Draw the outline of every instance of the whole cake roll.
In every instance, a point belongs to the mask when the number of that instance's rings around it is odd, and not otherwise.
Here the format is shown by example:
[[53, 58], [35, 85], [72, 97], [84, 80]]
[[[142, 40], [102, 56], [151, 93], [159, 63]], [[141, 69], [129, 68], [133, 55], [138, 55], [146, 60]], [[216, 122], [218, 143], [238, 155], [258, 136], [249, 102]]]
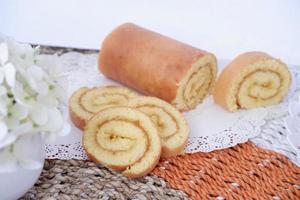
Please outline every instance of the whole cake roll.
[[136, 93], [125, 88], [116, 86], [104, 86], [102, 87], [97, 87], [91, 88], [83, 87], [74, 92], [69, 101], [69, 111], [70, 117], [75, 126], [80, 129], [83, 129], [85, 125], [87, 120], [88, 120], [96, 113], [105, 108], [117, 106], [127, 106], [129, 99], [139, 96]]
[[141, 111], [151, 118], [158, 130], [159, 135], [161, 139], [162, 147], [162, 152], [161, 157], [169, 157], [178, 155], [184, 153], [184, 148], [187, 142], [190, 130], [187, 123], [182, 114], [176, 108], [164, 101], [160, 99], [153, 97], [147, 97], [142, 96], [133, 98], [129, 101], [128, 106], [133, 107]]
[[100, 111], [88, 121], [84, 131], [83, 140], [83, 145], [86, 152], [90, 159], [113, 169], [122, 171], [123, 175], [133, 178], [144, 176], [151, 172], [158, 162], [161, 154], [161, 144], [157, 129], [151, 119], [142, 112], [132, 108], [126, 107], [111, 107]]
[[198, 104], [210, 93], [215, 81], [216, 71], [216, 59], [214, 55], [205, 51], [193, 47], [170, 38], [140, 27], [130, 23], [126, 23], [118, 27], [109, 34], [103, 42], [99, 55], [98, 65], [101, 72], [106, 76], [112, 79], [120, 82], [145, 94], [158, 97], [172, 104], [181, 111], [186, 111], [192, 109]]
[[248, 52], [240, 55], [227, 65], [220, 75], [216, 83], [213, 95], [215, 102], [231, 112], [237, 111], [239, 108], [243, 108], [247, 109], [271, 105], [279, 103], [287, 95], [291, 82], [291, 75], [286, 65], [279, 60], [274, 58], [267, 54], [262, 52]]

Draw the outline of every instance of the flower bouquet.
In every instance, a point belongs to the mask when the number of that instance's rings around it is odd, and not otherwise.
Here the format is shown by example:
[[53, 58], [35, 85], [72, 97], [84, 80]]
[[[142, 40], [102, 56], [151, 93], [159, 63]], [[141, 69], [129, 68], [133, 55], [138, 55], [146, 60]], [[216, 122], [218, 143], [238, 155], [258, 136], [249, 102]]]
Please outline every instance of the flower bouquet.
[[[20, 44], [9, 38], [0, 35], [0, 195], [1, 199], [12, 199], [20, 196], [33, 185], [41, 172], [44, 161], [44, 139], [52, 139], [56, 136], [68, 133], [68, 127], [65, 123], [66, 114], [65, 109], [65, 93], [62, 82], [63, 78], [59, 70], [58, 62], [54, 59], [40, 54], [38, 47], [34, 48], [27, 44]], [[15, 191], [8, 191], [13, 189]]]

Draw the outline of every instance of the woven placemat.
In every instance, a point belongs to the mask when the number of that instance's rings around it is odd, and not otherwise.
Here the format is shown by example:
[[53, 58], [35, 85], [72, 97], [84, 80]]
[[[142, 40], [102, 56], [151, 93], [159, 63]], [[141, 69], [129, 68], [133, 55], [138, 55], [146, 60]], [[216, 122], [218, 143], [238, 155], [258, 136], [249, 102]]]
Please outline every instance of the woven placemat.
[[155, 176], [149, 176], [135, 180], [131, 180], [114, 171], [109, 170], [102, 166], [89, 161], [71, 160], [46, 160], [43, 171], [39, 179], [32, 189], [21, 198], [23, 200], [33, 200], [37, 199], [54, 200], [54, 199], [61, 200], [69, 200], [73, 199], [77, 200], [82, 199], [115, 199], [119, 200], [132, 199], [140, 200], [155, 199], [166, 199], [175, 200], [188, 199], [188, 196], [184, 192], [170, 188], [164, 180]]
[[200, 153], [190, 154], [162, 160], [152, 173], [166, 180], [172, 188], [179, 189], [186, 192], [192, 199], [275, 199], [300, 199], [300, 169], [284, 156], [271, 151], [262, 149], [256, 146], [251, 141], [228, 149], [215, 151], [208, 153]]
[[184, 155], [162, 160], [151, 175], [140, 179], [132, 180], [128, 179], [120, 174], [88, 161], [70, 160], [66, 161], [62, 160], [47, 160], [45, 164], [43, 172], [40, 178], [33, 188], [21, 199], [142, 199], [188, 199], [188, 195], [191, 199], [272, 199], [276, 200], [281, 199], [300, 199], [300, 169], [287, 159], [286, 157], [271, 151], [262, 149], [249, 142], [228, 149], [215, 151], [208, 153], [197, 153]]

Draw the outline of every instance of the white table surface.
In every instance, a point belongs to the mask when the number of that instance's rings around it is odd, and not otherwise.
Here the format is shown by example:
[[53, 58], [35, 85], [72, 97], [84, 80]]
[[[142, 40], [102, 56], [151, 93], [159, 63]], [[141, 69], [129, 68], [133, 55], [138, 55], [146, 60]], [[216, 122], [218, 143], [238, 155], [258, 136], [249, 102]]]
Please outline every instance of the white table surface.
[[225, 1], [217, 0], [202, 1], [191, 0], [187, 1], [167, 0], [163, 1], [155, 0], [148, 1], [142, 0], [121, 1], [111, 0], [107, 1], [93, 0], [53, 0], [49, 1], [29, 0], [0, 0], [0, 32], [15, 37], [18, 41], [50, 45], [98, 49], [106, 34], [110, 32], [114, 27], [124, 22], [133, 22], [195, 46], [215, 53], [217, 57], [231, 59], [241, 52], [255, 50], [265, 51], [276, 57], [280, 58], [284, 61], [291, 64], [300, 64], [300, 0], [229, 0]]

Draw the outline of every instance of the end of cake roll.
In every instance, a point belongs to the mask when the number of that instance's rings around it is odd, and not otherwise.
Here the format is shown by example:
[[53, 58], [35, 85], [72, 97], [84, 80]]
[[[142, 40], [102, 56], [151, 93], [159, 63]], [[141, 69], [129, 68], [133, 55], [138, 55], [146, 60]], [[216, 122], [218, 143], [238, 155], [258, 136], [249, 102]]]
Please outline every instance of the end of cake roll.
[[193, 63], [191, 68], [187, 72], [179, 83], [175, 99], [171, 102], [175, 107], [181, 111], [187, 111], [193, 109], [204, 100], [205, 97], [211, 93], [214, 86], [216, 77], [217, 69], [217, 62], [216, 57], [212, 54], [208, 53], [208, 54], [201, 56], [197, 61]]
[[142, 97], [137, 97], [130, 100], [128, 106], [135, 108], [141, 111], [151, 118], [153, 122], [158, 130], [159, 135], [161, 139], [162, 147], [162, 152], [161, 157], [169, 157], [178, 155], [182, 153], [187, 142], [190, 130], [186, 121], [181, 113], [174, 107], [168, 103], [160, 99], [153, 97], [146, 97], [140, 96]]
[[265, 53], [261, 52], [248, 52], [240, 55], [227, 65], [220, 75], [216, 83], [213, 95], [215, 102], [231, 112], [234, 112], [241, 108], [247, 109], [279, 104], [287, 94], [291, 83], [291, 75], [286, 64], [277, 59], [276, 59]]

